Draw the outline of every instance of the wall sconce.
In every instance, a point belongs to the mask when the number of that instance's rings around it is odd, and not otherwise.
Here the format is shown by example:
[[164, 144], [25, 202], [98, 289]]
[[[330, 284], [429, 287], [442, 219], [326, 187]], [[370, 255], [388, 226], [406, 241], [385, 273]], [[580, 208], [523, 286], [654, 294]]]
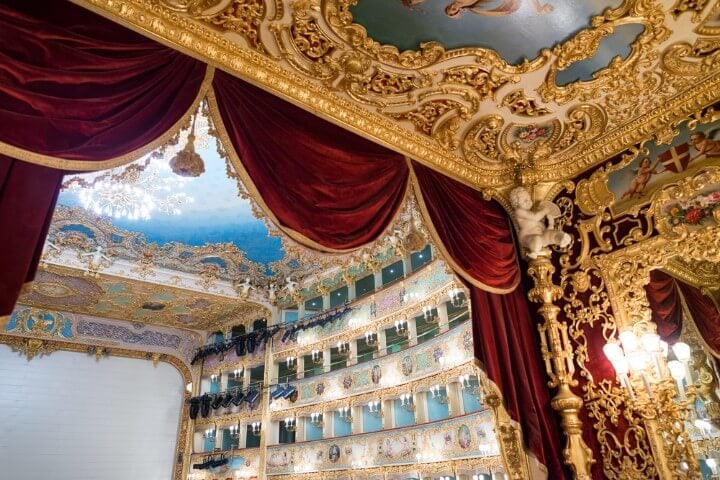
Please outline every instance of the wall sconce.
[[349, 407], [340, 407], [338, 410], [339, 418], [347, 423], [352, 423], [353, 419], [351, 413], [351, 408]]
[[382, 412], [381, 405], [379, 401], [372, 401], [368, 403], [368, 412], [373, 416], [377, 418], [381, 418], [382, 416]]
[[401, 320], [396, 320], [394, 323], [396, 331], [399, 336], [402, 336], [407, 337], [408, 335], [408, 329], [407, 320], [403, 319]]
[[261, 423], [256, 421], [251, 423], [251, 431], [254, 436], [260, 436], [261, 430]]
[[411, 412], [415, 411], [415, 406], [413, 400], [413, 395], [411, 394], [401, 394], [399, 398], [400, 398], [401, 404], [401, 408], [409, 412]]
[[368, 330], [365, 334], [366, 343], [368, 346], [372, 346], [377, 344], [378, 336], [377, 338], [377, 333], [369, 331]]
[[219, 380], [219, 376], [216, 374], [212, 374], [210, 377], [210, 379], [211, 383], [215, 383]]
[[284, 420], [285, 429], [289, 432], [295, 432], [296, 430], [296, 419], [293, 417], [286, 417]]
[[311, 356], [313, 363], [318, 364], [322, 364], [323, 362], [323, 352], [319, 350], [315, 349], [311, 351]]
[[230, 425], [228, 431], [229, 429], [229, 433], [232, 438], [238, 438], [239, 436], [239, 425]]
[[323, 414], [319, 413], [311, 413], [310, 418], [310, 422], [313, 426], [318, 428], [322, 428], [324, 424], [323, 419]]
[[[650, 425], [654, 425], [659, 417], [672, 424], [681, 425], [687, 420], [687, 414], [694, 404], [694, 389], [690, 376], [686, 387], [682, 382], [689, 372], [687, 365], [690, 359], [690, 347], [680, 341], [673, 346], [673, 352], [678, 360], [667, 362], [668, 346], [656, 333], [647, 333], [638, 338], [632, 330], [626, 330], [619, 333], [620, 343], [612, 342], [604, 345], [603, 351], [615, 370], [618, 380], [628, 395], [628, 407], [632, 409]], [[680, 464], [687, 465], [689, 470], [688, 478], [700, 475], [697, 469], [692, 467], [694, 454], [688, 441], [678, 436], [678, 449], [672, 452], [673, 459]], [[647, 430], [651, 444], [661, 446], [663, 455], [670, 455], [665, 449], [664, 439], [656, 429], [648, 426]]]
[[428, 306], [424, 306], [426, 307], [423, 307], [423, 314], [426, 321], [426, 322], [431, 323], [435, 323], [438, 321], [438, 317], [437, 312], [435, 307]]
[[432, 397], [435, 401], [441, 404], [448, 404], [448, 399], [447, 394], [443, 393], [440, 385], [435, 385], [429, 389]]
[[407, 293], [404, 289], [401, 293], [401, 297], [402, 303], [406, 304], [409, 303], [417, 301], [420, 297], [418, 293], [417, 292], [413, 292]]
[[233, 378], [236, 380], [242, 377], [243, 371], [242, 367], [238, 369], [235, 369], [233, 372]]
[[450, 299], [452, 305], [457, 308], [464, 306], [467, 302], [467, 300], [462, 289], [456, 287], [452, 289], [448, 292]]
[[206, 429], [203, 433], [203, 438], [209, 440], [214, 441], [216, 436], [216, 432], [214, 428], [208, 428], [210, 429]]
[[339, 354], [342, 355], [346, 356], [350, 354], [350, 345], [348, 342], [344, 341], [339, 341], [337, 344], [337, 349]]
[[297, 359], [296, 357], [288, 356], [286, 359], [286, 366], [288, 370], [292, 371], [296, 371], [297, 369]]

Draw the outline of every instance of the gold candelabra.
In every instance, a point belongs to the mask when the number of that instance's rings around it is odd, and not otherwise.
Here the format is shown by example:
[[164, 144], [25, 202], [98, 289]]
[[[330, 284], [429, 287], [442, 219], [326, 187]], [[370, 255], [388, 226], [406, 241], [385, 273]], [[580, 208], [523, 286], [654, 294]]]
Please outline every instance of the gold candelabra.
[[685, 428], [685, 422], [695, 400], [695, 391], [689, 370], [690, 350], [687, 344], [679, 342], [672, 346], [674, 360], [667, 361], [669, 350], [667, 343], [663, 342], [657, 334], [650, 332], [643, 334], [640, 338], [629, 328], [620, 333], [620, 342], [611, 341], [603, 347], [604, 353], [614, 367], [619, 382], [627, 392], [627, 407], [643, 421], [660, 479], [701, 478], [698, 464]]
[[538, 310], [545, 322], [538, 326], [541, 342], [541, 351], [550, 380], [547, 384], [552, 388], [557, 388], [557, 392], [551, 401], [551, 406], [561, 415], [561, 424], [567, 440], [563, 453], [565, 463], [571, 467], [575, 480], [591, 480], [591, 467], [595, 460], [591, 451], [582, 438], [583, 424], [578, 415], [584, 401], [571, 391], [571, 387], [578, 385], [574, 377], [574, 354], [567, 332], [567, 326], [557, 319], [560, 308], [553, 303], [561, 297], [561, 289], [552, 283], [552, 275], [555, 269], [551, 262], [549, 250], [546, 249], [534, 258], [529, 258], [528, 274], [533, 278], [535, 286], [529, 291], [528, 296], [531, 301], [542, 304]]

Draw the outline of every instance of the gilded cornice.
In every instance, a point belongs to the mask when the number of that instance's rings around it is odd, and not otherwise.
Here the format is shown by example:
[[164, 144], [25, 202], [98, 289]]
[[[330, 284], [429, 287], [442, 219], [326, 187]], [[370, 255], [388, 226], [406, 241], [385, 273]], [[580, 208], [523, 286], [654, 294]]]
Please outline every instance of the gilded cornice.
[[[719, 98], [720, 82], [717, 31], [704, 20], [715, 14], [713, 2], [679, 5], [669, 12], [656, 0], [630, 0], [591, 19], [588, 26], [558, 45], [542, 51], [537, 58], [511, 66], [492, 50], [483, 48], [446, 49], [437, 43], [424, 44], [421, 51], [400, 52], [394, 47], [377, 43], [352, 18], [349, 0], [310, 0], [290, 2], [247, 0], [223, 0], [178, 2], [143, 0], [74, 0], [76, 2], [260, 86], [304, 108], [474, 186], [491, 190], [507, 188], [517, 181], [528, 183], [552, 183], [570, 178], [630, 146], [642, 142]], [[644, 27], [625, 59], [618, 57], [590, 79], [557, 86], [557, 73], [594, 55], [602, 40], [621, 26], [634, 24]], [[543, 132], [531, 141], [519, 141], [521, 132]]]

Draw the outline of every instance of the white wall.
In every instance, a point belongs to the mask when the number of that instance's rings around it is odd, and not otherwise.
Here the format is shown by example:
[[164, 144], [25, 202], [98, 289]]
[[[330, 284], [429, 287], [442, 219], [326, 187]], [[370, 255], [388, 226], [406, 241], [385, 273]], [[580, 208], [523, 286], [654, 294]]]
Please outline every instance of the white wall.
[[59, 351], [30, 361], [0, 344], [0, 479], [27, 480], [165, 480], [171, 479], [183, 388], [182, 375], [168, 363], [159, 363], [155, 368], [151, 361], [107, 356], [99, 361], [86, 354]]

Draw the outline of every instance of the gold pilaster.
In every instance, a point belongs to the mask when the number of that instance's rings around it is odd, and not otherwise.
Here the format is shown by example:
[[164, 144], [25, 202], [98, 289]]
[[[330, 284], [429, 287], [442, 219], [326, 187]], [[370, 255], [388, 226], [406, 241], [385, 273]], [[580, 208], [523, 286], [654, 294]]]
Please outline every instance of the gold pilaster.
[[538, 326], [541, 342], [541, 350], [549, 378], [548, 386], [559, 389], [550, 404], [561, 416], [561, 424], [567, 440], [563, 453], [565, 464], [569, 465], [573, 472], [574, 478], [580, 480], [591, 480], [591, 467], [595, 460], [591, 451], [582, 438], [583, 424], [578, 415], [584, 401], [569, 388], [578, 384], [574, 377], [573, 350], [567, 334], [567, 326], [556, 319], [560, 308], [552, 303], [562, 296], [560, 287], [553, 284], [552, 278], [555, 268], [552, 264], [549, 250], [545, 250], [535, 258], [530, 258], [528, 272], [536, 285], [527, 293], [530, 300], [541, 305], [538, 310], [544, 320], [544, 324]]

